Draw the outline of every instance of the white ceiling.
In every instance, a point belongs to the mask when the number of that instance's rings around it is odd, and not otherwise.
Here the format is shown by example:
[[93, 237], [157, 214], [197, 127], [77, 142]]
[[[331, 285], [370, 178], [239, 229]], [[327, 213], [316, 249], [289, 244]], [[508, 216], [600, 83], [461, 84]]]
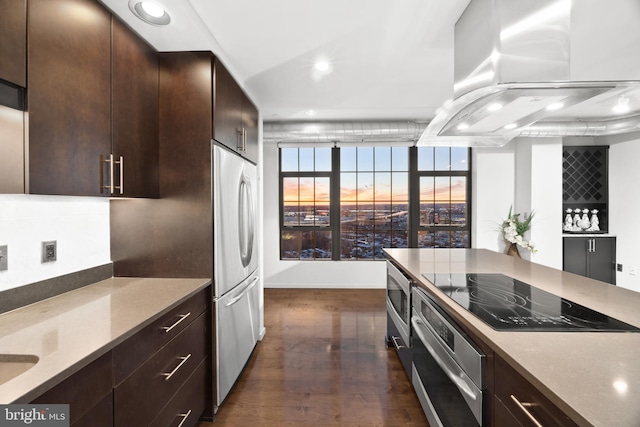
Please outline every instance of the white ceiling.
[[[367, 120], [390, 119], [430, 120], [439, 106], [453, 95], [453, 26], [470, 0], [153, 0], [164, 5], [173, 19], [168, 27], [155, 27], [138, 20], [129, 10], [127, 0], [102, 0], [102, 2], [160, 51], [195, 50], [210, 50], [222, 60], [260, 108], [264, 120]], [[313, 71], [313, 64], [319, 58], [325, 58], [333, 65], [333, 71], [325, 76]], [[316, 115], [307, 115], [312, 109]]]

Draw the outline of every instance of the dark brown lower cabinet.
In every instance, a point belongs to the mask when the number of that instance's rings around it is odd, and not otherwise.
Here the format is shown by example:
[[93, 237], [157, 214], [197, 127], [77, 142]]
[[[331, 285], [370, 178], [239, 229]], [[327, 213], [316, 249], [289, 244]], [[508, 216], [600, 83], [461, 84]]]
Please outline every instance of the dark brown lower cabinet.
[[563, 270], [569, 272], [577, 274], [597, 280], [612, 284], [616, 283], [616, 237], [565, 237], [563, 240]]
[[211, 318], [207, 302], [210, 298], [210, 289], [205, 289], [184, 302], [160, 315], [157, 319], [107, 353], [78, 371], [31, 402], [41, 404], [70, 404], [70, 425], [74, 427], [120, 427], [171, 426], [192, 427], [196, 425], [211, 397], [209, 339]]
[[205, 342], [206, 324], [206, 316], [202, 315], [164, 347], [148, 360], [138, 369], [114, 389], [115, 425], [120, 426], [134, 425], [139, 426], [148, 426], [155, 417], [180, 389], [195, 370], [206, 357], [207, 349]]
[[505, 361], [496, 355], [494, 359], [495, 378], [494, 413], [494, 426], [511, 426], [534, 427], [544, 426], [567, 427], [577, 427], [576, 423], [570, 419], [547, 397], [517, 372]]
[[[70, 404], [70, 425], [75, 427], [86, 426], [112, 426], [112, 413], [107, 406], [113, 407], [112, 402], [112, 353], [109, 352], [91, 363], [40, 396], [31, 402], [35, 404]], [[107, 413], [106, 419], [102, 416]]]

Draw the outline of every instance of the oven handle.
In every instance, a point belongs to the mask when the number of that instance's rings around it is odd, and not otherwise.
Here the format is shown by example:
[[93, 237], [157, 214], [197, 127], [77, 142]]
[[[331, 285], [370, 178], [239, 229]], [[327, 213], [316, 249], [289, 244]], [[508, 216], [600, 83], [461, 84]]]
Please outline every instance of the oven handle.
[[418, 318], [412, 316], [412, 323], [415, 331], [423, 344], [437, 363], [449, 378], [456, 386], [459, 390], [470, 398], [475, 401], [478, 397], [476, 395], [466, 382], [455, 374], [447, 364], [438, 354], [436, 350], [432, 346], [424, 335], [421, 329], [427, 325], [424, 322]]

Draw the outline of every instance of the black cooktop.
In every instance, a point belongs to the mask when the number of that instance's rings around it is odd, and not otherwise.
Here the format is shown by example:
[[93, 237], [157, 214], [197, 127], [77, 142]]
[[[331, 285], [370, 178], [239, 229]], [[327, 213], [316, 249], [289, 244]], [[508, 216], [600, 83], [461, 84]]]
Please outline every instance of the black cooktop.
[[423, 276], [456, 302], [496, 330], [539, 331], [584, 331], [588, 332], [601, 331], [611, 332], [626, 331], [640, 332], [638, 328], [523, 282], [502, 274], [473, 273], [469, 274], [435, 274], [424, 273]]

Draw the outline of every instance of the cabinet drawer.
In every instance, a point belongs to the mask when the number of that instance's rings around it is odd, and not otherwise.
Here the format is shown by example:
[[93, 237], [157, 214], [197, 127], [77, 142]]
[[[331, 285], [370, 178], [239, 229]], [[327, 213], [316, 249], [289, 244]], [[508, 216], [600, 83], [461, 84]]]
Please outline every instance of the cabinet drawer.
[[128, 426], [133, 425], [142, 427], [148, 425], [194, 371], [207, 354], [206, 323], [208, 316], [204, 314], [193, 321], [189, 326], [118, 386], [114, 390], [115, 426]]
[[155, 353], [188, 326], [201, 314], [206, 310], [208, 297], [205, 289], [170, 311], [118, 346], [114, 351], [114, 384], [118, 385]]
[[210, 358], [205, 358], [196, 369], [186, 382], [174, 396], [170, 402], [166, 405], [151, 424], [150, 427], [164, 427], [168, 426], [175, 427], [179, 426], [184, 427], [191, 427], [196, 425], [205, 408], [207, 392], [207, 384], [206, 380], [207, 366], [210, 362]]
[[109, 352], [80, 370], [59, 384], [32, 401], [35, 404], [70, 404], [70, 422], [72, 425], [99, 403], [107, 396], [111, 397], [112, 383], [112, 354]]
[[545, 396], [501, 358], [495, 356], [495, 398], [501, 402], [504, 408], [496, 407], [503, 412], [497, 411], [498, 415], [507, 411], [524, 427], [536, 427], [536, 425], [566, 427], [573, 427], [578, 425], [571, 420]]

